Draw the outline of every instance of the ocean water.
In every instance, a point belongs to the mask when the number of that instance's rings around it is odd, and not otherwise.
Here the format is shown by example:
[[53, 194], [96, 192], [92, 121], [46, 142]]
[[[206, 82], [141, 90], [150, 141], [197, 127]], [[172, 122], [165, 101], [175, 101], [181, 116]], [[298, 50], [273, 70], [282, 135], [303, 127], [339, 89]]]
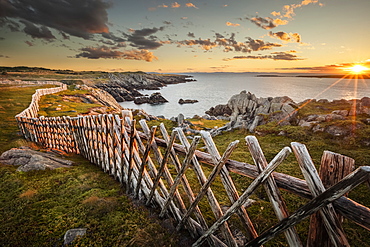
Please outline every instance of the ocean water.
[[[307, 99], [326, 99], [331, 100], [342, 99], [346, 100], [365, 97], [370, 97], [370, 79], [364, 80], [328, 78], [279, 77], [257, 77], [255, 73], [199, 73], [195, 74], [186, 74], [193, 76], [196, 81], [166, 86], [160, 90], [140, 90], [141, 93], [150, 95], [155, 92], [159, 92], [170, 102], [158, 105], [143, 104], [137, 105], [132, 102], [123, 102], [119, 104], [124, 108], [137, 109], [142, 109], [148, 113], [155, 116], [161, 115], [170, 118], [181, 113], [186, 117], [192, 117], [196, 115], [202, 116], [210, 108], [219, 104], [226, 104], [232, 96], [239, 93], [244, 90], [248, 91], [256, 95], [256, 97], [268, 97], [287, 96], [297, 103], [301, 102]], [[199, 100], [199, 102], [194, 104], [178, 104], [179, 98]]]

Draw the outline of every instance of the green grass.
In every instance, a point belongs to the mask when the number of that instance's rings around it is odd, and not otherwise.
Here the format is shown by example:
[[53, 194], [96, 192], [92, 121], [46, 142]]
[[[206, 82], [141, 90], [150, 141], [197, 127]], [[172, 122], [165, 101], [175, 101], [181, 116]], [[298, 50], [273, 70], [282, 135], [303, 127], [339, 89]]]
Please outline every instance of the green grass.
[[[74, 85], [70, 85], [68, 90], [62, 91], [58, 93], [42, 96], [39, 102], [40, 109], [38, 114], [41, 116], [50, 117], [65, 116], [69, 116], [74, 117], [80, 114], [85, 114], [89, 113], [90, 109], [99, 107], [103, 106], [99, 103], [87, 103], [83, 102], [79, 96], [85, 95], [89, 95], [91, 92], [84, 90], [79, 90], [75, 89]], [[112, 112], [115, 110], [110, 107], [108, 110]], [[76, 97], [72, 97], [68, 98], [68, 96], [78, 96]]]
[[[159, 226], [145, 209], [138, 206], [133, 206], [116, 181], [82, 158], [74, 157], [77, 162], [73, 168], [42, 172], [17, 173], [13, 167], [4, 166], [0, 167], [0, 189], [8, 192], [1, 196], [0, 211], [5, 222], [4, 226], [0, 226], [0, 232], [5, 232], [8, 241], [20, 245], [29, 238], [40, 246], [61, 245], [61, 235], [67, 230], [74, 227], [88, 227], [88, 237], [80, 239], [75, 245], [82, 246], [147, 246], [174, 246], [178, 244], [178, 236], [171, 236]], [[307, 146], [314, 163], [318, 168], [323, 150], [336, 152], [354, 158], [357, 166], [370, 165], [370, 153], [361, 140], [368, 138], [370, 132], [367, 126], [356, 132], [356, 136], [347, 139], [330, 137], [322, 132], [314, 134], [303, 128], [296, 126], [277, 126], [274, 122], [257, 128], [259, 134], [257, 138], [268, 161], [272, 160], [279, 151], [293, 141], [301, 142]], [[262, 186], [250, 197], [256, 202], [247, 210], [259, 234], [277, 222], [276, 218]], [[235, 130], [230, 132], [226, 132], [214, 138], [217, 147], [222, 155], [230, 141], [239, 140], [239, 145], [230, 158], [232, 159], [253, 164], [253, 160], [243, 139], [250, 134], [244, 130]], [[343, 225], [351, 246], [370, 246], [370, 232], [359, 227], [346, 219]], [[66, 103], [61, 100], [62, 95], [82, 94], [87, 92], [69, 91], [44, 99], [42, 104], [45, 115], [53, 116], [61, 111], [55, 111], [55, 107]], [[292, 153], [276, 170], [296, 177], [303, 178], [295, 158]], [[370, 207], [369, 187], [362, 185], [350, 193], [350, 198], [366, 206]], [[287, 192], [281, 192], [291, 213], [308, 201]], [[326, 114], [334, 110], [334, 106], [315, 103], [300, 113], [301, 117], [314, 113]], [[219, 178], [211, 187], [221, 206], [231, 206]], [[231, 174], [240, 195], [253, 180], [241, 175]], [[223, 126], [224, 122], [190, 119], [197, 129], [210, 128]], [[209, 208], [207, 200], [203, 199], [199, 205], [209, 225], [215, 221], [213, 214]], [[309, 218], [296, 226], [300, 237], [305, 242], [309, 224]], [[189, 169], [186, 174], [196, 194], [201, 187], [193, 171]], [[287, 246], [284, 236], [281, 234], [264, 246]], [[170, 134], [177, 124], [168, 120], [147, 122], [150, 127], [164, 122]], [[232, 217], [230, 224], [242, 230], [236, 217]], [[211, 166], [203, 165], [206, 176], [213, 170]], [[18, 130], [14, 126], [5, 133], [15, 136], [9, 132]], [[347, 125], [352, 123], [350, 121], [335, 123]], [[69, 109], [74, 109], [75, 105], [68, 105]], [[78, 111], [86, 111], [83, 105]], [[186, 199], [181, 185], [179, 189]], [[169, 166], [170, 171], [174, 174], [174, 168]], [[18, 136], [15, 143], [22, 139]], [[190, 205], [185, 198], [185, 204]], [[286, 135], [279, 135], [282, 131]], [[23, 227], [17, 228], [21, 223]]]
[[78, 157], [72, 157], [77, 164], [70, 168], [42, 171], [35, 171], [24, 173], [16, 172], [14, 167], [0, 166], [0, 189], [7, 192], [0, 195], [0, 211], [2, 220], [1, 229], [0, 246], [62, 246], [62, 238], [67, 229], [83, 227], [88, 229], [87, 236], [78, 240], [73, 246], [177, 246], [178, 236], [170, 234], [159, 224], [158, 220], [152, 219], [147, 209], [133, 203], [124, 193], [117, 181], [103, 172], [97, 167]]
[[[170, 233], [154, 215], [154, 208], [150, 211], [127, 197], [118, 182], [82, 157], [75, 155], [67, 157], [76, 163], [70, 168], [64, 168], [53, 170], [25, 172], [17, 172], [15, 167], [0, 164], [0, 216], [1, 220], [0, 229], [0, 246], [62, 246], [64, 233], [71, 228], [84, 227], [88, 229], [86, 237], [79, 238], [72, 246], [181, 246], [180, 239], [187, 241], [187, 232], [175, 233]], [[1, 84], [0, 97], [0, 115], [2, 119], [0, 129], [0, 149], [1, 153], [12, 147], [23, 145], [35, 146], [18, 135], [18, 130], [14, 116], [28, 106], [36, 87], [6, 87]]]
[[24, 138], [20, 136], [18, 127], [15, 119], [15, 115], [21, 112], [29, 106], [31, 99], [32, 95], [37, 88], [45, 88], [56, 87], [53, 85], [40, 87], [40, 86], [37, 87], [33, 85], [22, 87], [18, 87], [7, 85], [0, 85], [0, 138], [0, 153], [1, 153], [9, 149], [20, 145], [25, 144]]

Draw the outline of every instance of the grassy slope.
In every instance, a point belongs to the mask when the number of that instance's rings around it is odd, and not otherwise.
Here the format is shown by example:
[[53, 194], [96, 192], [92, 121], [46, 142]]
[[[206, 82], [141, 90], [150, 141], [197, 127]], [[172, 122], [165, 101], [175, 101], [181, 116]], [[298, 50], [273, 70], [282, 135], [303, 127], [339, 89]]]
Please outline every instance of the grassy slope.
[[[324, 150], [328, 150], [344, 154], [356, 159], [356, 166], [370, 164], [370, 155], [368, 148], [357, 144], [355, 139], [344, 142], [340, 140], [331, 140], [326, 136], [321, 134], [313, 135], [300, 128], [292, 126], [284, 127], [277, 127], [273, 125], [268, 126], [261, 126], [261, 131], [269, 134], [257, 137], [268, 161], [272, 159], [284, 146], [289, 146], [291, 141], [298, 141], [307, 145], [311, 155], [315, 164], [319, 164], [321, 155]], [[276, 219], [263, 189], [261, 188], [251, 197], [256, 201], [248, 210], [258, 232], [262, 232], [275, 223]], [[250, 133], [240, 130], [236, 130], [216, 137], [214, 140], [221, 153], [225, 150], [228, 144], [235, 139], [241, 140], [239, 146], [232, 155], [232, 159], [253, 163], [244, 141], [244, 137]], [[344, 227], [353, 246], [369, 246], [370, 233], [345, 220]], [[293, 154], [277, 170], [298, 177], [302, 177]], [[370, 206], [370, 199], [368, 196], [368, 188], [365, 186], [361, 186], [354, 191], [350, 193], [350, 197], [367, 206]], [[291, 213], [306, 201], [295, 196], [283, 191], [283, 196]], [[211, 186], [222, 206], [231, 206], [218, 178], [217, 182]], [[81, 204], [88, 203], [92, 201], [103, 203], [103, 201], [110, 201], [111, 196], [98, 196], [94, 194], [87, 197], [72, 207], [81, 207]], [[240, 194], [246, 189], [251, 180], [244, 177], [233, 174], [232, 175]], [[297, 226], [300, 235], [302, 240], [306, 240], [309, 221], [307, 219]], [[201, 205], [202, 212], [210, 223], [214, 220], [211, 212], [206, 209], [207, 200], [202, 200]], [[286, 246], [284, 238], [281, 233], [280, 236], [267, 244], [265, 246]], [[200, 127], [212, 128], [212, 122], [202, 122], [197, 120], [193, 123]], [[196, 178], [193, 172], [189, 170], [187, 175], [191, 183], [197, 183]], [[85, 184], [80, 178], [82, 174], [76, 175], [71, 174], [70, 180], [79, 181]], [[309, 109], [308, 106], [302, 114], [309, 114], [310, 111], [317, 112], [317, 109]], [[289, 136], [279, 136], [276, 134], [283, 130], [287, 132]], [[164, 121], [169, 129], [175, 126], [169, 121]], [[85, 191], [76, 191], [76, 197], [80, 197]], [[206, 175], [208, 175], [212, 168], [205, 168]], [[155, 121], [148, 125], [158, 125], [159, 123]], [[223, 124], [216, 121], [215, 125], [221, 126]], [[85, 169], [93, 169], [88, 164]], [[237, 220], [231, 223], [237, 225]], [[29, 193], [33, 194], [33, 187]], [[64, 172], [60, 177], [66, 176]], [[52, 114], [51, 110], [48, 114]], [[63, 194], [67, 192], [59, 192]]]
[[[98, 168], [79, 156], [72, 156], [68, 158], [75, 161], [75, 165], [68, 169], [59, 169], [51, 171], [35, 171], [26, 173], [16, 172], [16, 167], [0, 165], [0, 216], [1, 220], [0, 229], [0, 246], [61, 246], [63, 234], [69, 229], [79, 227], [88, 227], [88, 237], [79, 239], [75, 246], [175, 246], [180, 245], [178, 235], [172, 235], [161, 226], [158, 221], [153, 218], [148, 210], [132, 203], [122, 190], [119, 183]], [[28, 106], [35, 87], [14, 88], [10, 87], [1, 87], [0, 94], [0, 125], [0, 152], [22, 145], [30, 145], [19, 136], [14, 116]]]

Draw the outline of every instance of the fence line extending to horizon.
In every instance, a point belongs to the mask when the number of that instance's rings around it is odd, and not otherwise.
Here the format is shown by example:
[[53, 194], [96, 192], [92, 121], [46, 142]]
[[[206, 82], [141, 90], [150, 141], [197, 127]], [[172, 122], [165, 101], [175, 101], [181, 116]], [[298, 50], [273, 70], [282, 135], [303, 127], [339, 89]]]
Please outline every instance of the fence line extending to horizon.
[[[170, 135], [163, 124], [149, 128], [145, 120], [139, 121], [142, 131], [136, 130], [136, 123], [130, 111], [124, 110], [121, 116], [109, 114], [93, 115], [74, 117], [38, 117], [38, 102], [43, 95], [62, 91], [67, 88], [65, 84], [52, 82], [59, 88], [38, 89], [32, 98], [30, 106], [15, 117], [22, 133], [26, 139], [47, 147], [80, 154], [125, 185], [127, 192], [144, 200], [147, 205], [157, 205], [160, 210], [160, 217], [171, 216], [177, 223], [177, 231], [185, 227], [196, 241], [192, 246], [201, 246], [205, 241], [211, 246], [260, 246], [280, 233], [284, 233], [288, 246], [350, 246], [341, 224], [343, 216], [370, 231], [370, 209], [345, 197], [349, 191], [358, 185], [369, 181], [370, 167], [365, 165], [354, 170], [354, 160], [342, 155], [326, 151], [322, 158], [320, 172], [317, 171], [305, 145], [294, 142], [288, 147], [283, 148], [269, 164], [266, 159], [256, 137], [250, 136], [245, 137], [246, 146], [254, 160], [254, 165], [228, 159], [237, 146], [239, 141], [231, 142], [224, 153], [220, 154], [210, 134], [204, 130], [190, 142], [180, 128], [175, 128]], [[262, 233], [258, 233], [248, 214], [249, 197], [261, 184], [265, 189], [279, 223]], [[294, 153], [305, 180], [300, 179], [274, 171], [290, 153]], [[293, 213], [289, 214], [280, 190], [282, 189], [311, 200]], [[211, 186], [219, 177], [231, 206], [224, 212]], [[302, 243], [294, 225], [310, 216], [311, 217], [307, 243]], [[245, 191], [240, 195], [230, 173], [235, 173], [253, 179]], [[236, 229], [235, 224], [230, 224], [230, 217], [235, 214], [239, 217], [241, 229]], [[202, 152], [196, 149], [202, 139], [209, 152]], [[202, 211], [213, 211], [214, 220], [206, 219]], [[211, 165], [212, 170], [206, 178], [203, 164]], [[245, 236], [240, 239], [235, 236], [237, 232], [242, 232]], [[203, 198], [207, 199], [208, 205], [198, 204]], [[198, 181], [188, 179], [191, 172]]]

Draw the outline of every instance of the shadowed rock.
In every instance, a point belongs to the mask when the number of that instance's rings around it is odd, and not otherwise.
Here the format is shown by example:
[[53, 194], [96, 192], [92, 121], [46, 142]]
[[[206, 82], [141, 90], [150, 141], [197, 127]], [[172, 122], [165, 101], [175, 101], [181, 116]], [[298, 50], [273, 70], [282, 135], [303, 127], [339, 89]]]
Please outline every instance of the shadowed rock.
[[57, 157], [57, 155], [35, 151], [25, 147], [20, 148], [14, 148], [7, 151], [3, 153], [0, 157], [0, 163], [7, 165], [19, 166], [17, 171], [23, 171], [25, 172], [33, 170], [37, 170], [54, 169], [64, 167], [70, 167], [74, 162]]

